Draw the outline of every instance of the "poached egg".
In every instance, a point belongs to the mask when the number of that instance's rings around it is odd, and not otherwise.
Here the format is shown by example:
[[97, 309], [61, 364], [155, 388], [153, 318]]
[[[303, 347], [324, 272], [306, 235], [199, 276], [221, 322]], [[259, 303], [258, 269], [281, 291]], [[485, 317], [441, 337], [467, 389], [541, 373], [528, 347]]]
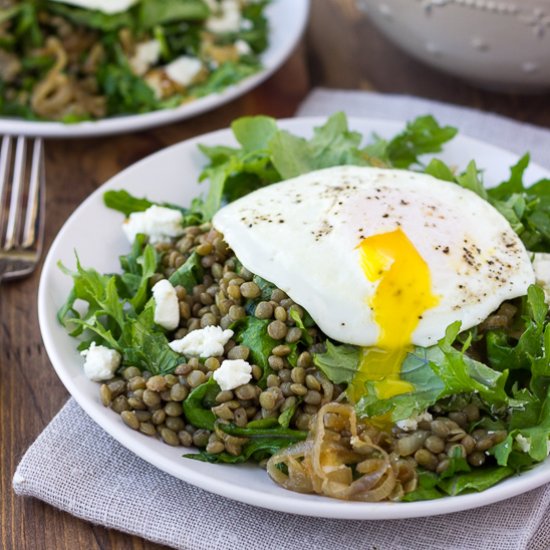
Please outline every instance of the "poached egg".
[[505, 300], [524, 295], [535, 279], [532, 264], [524, 245], [503, 216], [478, 195], [455, 184], [410, 171], [344, 166], [312, 172], [256, 191], [222, 208], [212, 221], [246, 268], [276, 285], [307, 310], [324, 333], [335, 340], [363, 347], [360, 370], [366, 380], [376, 380], [378, 395], [386, 397], [408, 391], [408, 383], [399, 380], [400, 367], [412, 345], [430, 346], [442, 338], [448, 325], [459, 320], [463, 330], [479, 324]]

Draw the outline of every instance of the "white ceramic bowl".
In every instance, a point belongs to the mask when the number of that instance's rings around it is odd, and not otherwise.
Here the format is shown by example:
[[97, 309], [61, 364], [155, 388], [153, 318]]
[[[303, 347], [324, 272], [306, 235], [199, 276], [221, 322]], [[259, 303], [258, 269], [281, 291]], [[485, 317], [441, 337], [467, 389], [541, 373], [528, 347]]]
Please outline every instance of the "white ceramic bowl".
[[487, 88], [511, 91], [538, 91], [550, 88], [550, 0], [357, 0], [359, 6], [367, 13], [370, 20], [389, 38], [413, 56], [437, 68], [469, 80]]

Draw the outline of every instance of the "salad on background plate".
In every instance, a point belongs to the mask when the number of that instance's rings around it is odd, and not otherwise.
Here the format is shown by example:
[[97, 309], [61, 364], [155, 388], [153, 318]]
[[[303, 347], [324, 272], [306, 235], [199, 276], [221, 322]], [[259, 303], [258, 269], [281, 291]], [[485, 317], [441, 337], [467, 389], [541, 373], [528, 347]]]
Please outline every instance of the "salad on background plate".
[[209, 94], [216, 93], [259, 71], [262, 66], [259, 56], [268, 46], [268, 26], [264, 11], [267, 1], [253, 2], [234, 0], [56, 0], [4, 0], [0, 5], [0, 116], [35, 120], [71, 123], [123, 115], [144, 113], [174, 107]]
[[307, 21], [309, 0], [94, 0], [1, 0], [0, 5], [0, 133], [54, 137], [83, 137], [138, 130], [187, 118], [215, 108], [247, 92], [271, 75], [290, 55], [301, 35]]
[[112, 188], [103, 195], [106, 206], [124, 214], [122, 229], [130, 242], [128, 253], [120, 257], [121, 272], [102, 274], [77, 259], [75, 269], [60, 265], [75, 283], [57, 318], [79, 342], [85, 376], [100, 383], [99, 398], [130, 428], [175, 447], [196, 447], [181, 460], [234, 464], [252, 461], [264, 466], [274, 482], [289, 490], [360, 502], [401, 501], [410, 502], [480, 492], [547, 459], [550, 428], [550, 330], [548, 322], [550, 223], [549, 179], [526, 185], [527, 154], [512, 167], [509, 178], [490, 190], [483, 187], [483, 173], [473, 161], [465, 167], [449, 166], [434, 156], [456, 135], [456, 129], [439, 125], [431, 116], [419, 117], [391, 140], [373, 136], [365, 147], [362, 135], [349, 129], [345, 115], [335, 114], [308, 139], [292, 134], [267, 117], [244, 117], [231, 125], [239, 147], [201, 146], [208, 160], [200, 179], [209, 181], [209, 191], [188, 205], [157, 202]]

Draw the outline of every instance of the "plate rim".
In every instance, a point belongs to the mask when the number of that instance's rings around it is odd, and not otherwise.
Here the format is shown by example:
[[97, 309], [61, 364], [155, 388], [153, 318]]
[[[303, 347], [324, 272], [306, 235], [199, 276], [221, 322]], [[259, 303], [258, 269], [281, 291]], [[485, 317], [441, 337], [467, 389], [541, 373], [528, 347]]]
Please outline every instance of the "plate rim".
[[[219, 107], [245, 94], [258, 86], [276, 72], [292, 54], [303, 35], [308, 21], [311, 8], [311, 0], [272, 0], [272, 4], [267, 7], [267, 13], [270, 25], [277, 23], [278, 19], [268, 10], [273, 9], [276, 14], [288, 11], [296, 21], [295, 33], [289, 36], [280, 48], [273, 48], [275, 54], [270, 64], [264, 67], [258, 72], [224, 89], [220, 92], [211, 94], [170, 109], [162, 109], [145, 113], [116, 116], [93, 121], [87, 121], [71, 124], [52, 121], [34, 121], [0, 116], [0, 134], [16, 135], [54, 139], [77, 139], [112, 135], [140, 131], [189, 119]], [[263, 60], [274, 46], [270, 42], [266, 51], [260, 55]], [[281, 33], [286, 37], [287, 33]]]
[[[231, 135], [231, 128], [224, 128], [186, 139], [155, 152], [134, 163], [116, 174], [97, 188], [68, 217], [52, 242], [43, 264], [38, 291], [38, 315], [40, 331], [48, 357], [58, 377], [71, 395], [85, 412], [120, 444], [153, 466], [179, 479], [215, 494], [237, 501], [262, 508], [305, 516], [354, 520], [390, 520], [440, 515], [468, 510], [495, 503], [524, 493], [550, 482], [550, 458], [531, 470], [512, 477], [482, 492], [417, 502], [379, 503], [346, 502], [320, 497], [310, 507], [305, 507], [303, 501], [292, 498], [293, 493], [270, 494], [268, 499], [258, 500], [259, 490], [239, 485], [239, 494], [234, 493], [234, 484], [221, 482], [205, 474], [189, 471], [185, 468], [177, 471], [171, 460], [161, 455], [154, 454], [154, 463], [140, 448], [147, 448], [146, 441], [135, 438], [135, 434], [122, 423], [112, 422], [106, 425], [102, 424], [97, 413], [97, 404], [83, 395], [63, 365], [63, 359], [54, 344], [48, 325], [55, 321], [47, 310], [48, 277], [52, 277], [57, 259], [53, 256], [66, 228], [70, 221], [78, 217], [87, 204], [93, 201], [120, 178], [143, 163], [149, 162], [151, 158], [181, 147], [194, 147], [197, 143], [221, 135]], [[307, 124], [309, 130], [325, 121], [327, 116], [280, 118], [277, 125], [286, 129]], [[385, 118], [363, 117], [348, 117], [350, 127], [357, 125], [382, 124], [403, 128], [406, 122]], [[498, 154], [507, 154], [519, 159], [516, 153], [482, 140], [459, 133], [459, 138], [472, 145], [482, 145]], [[532, 167], [550, 175], [550, 170], [532, 162]], [[511, 488], [505, 482], [515, 480]], [[525, 483], [518, 483], [521, 478]]]

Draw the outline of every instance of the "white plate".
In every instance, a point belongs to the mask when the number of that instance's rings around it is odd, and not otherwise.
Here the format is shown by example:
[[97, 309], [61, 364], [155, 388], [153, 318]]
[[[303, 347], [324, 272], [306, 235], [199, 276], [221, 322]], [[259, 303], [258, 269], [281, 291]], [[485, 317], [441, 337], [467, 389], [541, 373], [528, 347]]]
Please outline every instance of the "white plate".
[[269, 46], [260, 58], [264, 69], [219, 93], [206, 96], [173, 109], [166, 109], [148, 113], [116, 117], [94, 121], [89, 121], [72, 124], [65, 124], [58, 122], [40, 122], [0, 117], [0, 134], [10, 134], [62, 138], [86, 137], [129, 132], [175, 122], [179, 120], [186, 119], [218, 107], [244, 94], [261, 83], [277, 70], [292, 52], [300, 38], [307, 22], [309, 10], [309, 0], [275, 0], [265, 9], [269, 24]]
[[[478, 507], [522, 493], [550, 481], [550, 461], [542, 463], [531, 471], [507, 480], [481, 493], [414, 503], [359, 503], [339, 501], [323, 497], [289, 492], [275, 485], [265, 471], [253, 465], [234, 466], [209, 464], [182, 458], [183, 449], [168, 446], [159, 441], [131, 430], [125, 426], [118, 415], [100, 403], [99, 386], [85, 377], [82, 370], [83, 358], [75, 351], [76, 343], [56, 321], [56, 311], [63, 304], [71, 286], [70, 278], [62, 275], [56, 265], [60, 259], [66, 266], [73, 267], [75, 249], [84, 266], [92, 266], [103, 272], [119, 271], [117, 256], [128, 253], [129, 245], [121, 231], [122, 215], [103, 206], [102, 195], [106, 190], [123, 188], [138, 196], [187, 205], [195, 195], [205, 191], [205, 187], [196, 183], [198, 174], [205, 161], [197, 149], [197, 144], [213, 145], [218, 144], [235, 145], [229, 130], [221, 130], [174, 145], [144, 159], [120, 173], [96, 191], [78, 208], [64, 225], [49, 251], [41, 277], [38, 300], [40, 325], [45, 346], [52, 363], [64, 385], [85, 411], [101, 426], [123, 445], [148, 462], [176, 477], [209, 491], [253, 505], [291, 513], [323, 517], [354, 519], [380, 519], [403, 518], [441, 514]], [[514, 154], [470, 138], [461, 136], [455, 139], [440, 156], [450, 164], [465, 167], [473, 157], [486, 171], [486, 182], [492, 184], [508, 177], [508, 168], [518, 159]], [[386, 137], [394, 135], [405, 125], [391, 121], [356, 119], [351, 121], [352, 128], [367, 136], [374, 132]], [[279, 122], [283, 128], [305, 136], [310, 135], [313, 127], [323, 123], [322, 119], [292, 119]], [[537, 166], [530, 166], [528, 176], [532, 180], [550, 176], [548, 172]]]

